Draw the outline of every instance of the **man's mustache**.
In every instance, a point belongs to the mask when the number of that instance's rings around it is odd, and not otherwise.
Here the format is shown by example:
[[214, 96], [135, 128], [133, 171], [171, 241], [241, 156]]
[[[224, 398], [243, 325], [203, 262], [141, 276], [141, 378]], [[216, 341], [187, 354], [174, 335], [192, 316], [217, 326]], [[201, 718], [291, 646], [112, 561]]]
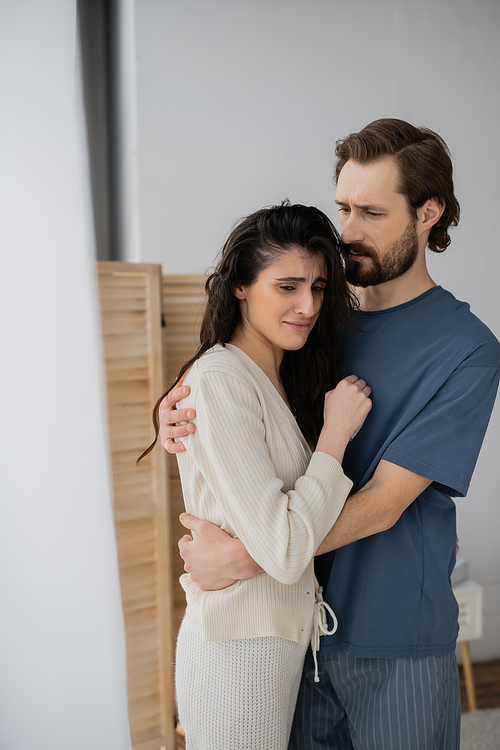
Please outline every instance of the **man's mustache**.
[[361, 243], [351, 243], [347, 244], [341, 244], [341, 252], [344, 257], [348, 259], [350, 253], [353, 253], [366, 256], [372, 258], [376, 257], [376, 253], [374, 249]]

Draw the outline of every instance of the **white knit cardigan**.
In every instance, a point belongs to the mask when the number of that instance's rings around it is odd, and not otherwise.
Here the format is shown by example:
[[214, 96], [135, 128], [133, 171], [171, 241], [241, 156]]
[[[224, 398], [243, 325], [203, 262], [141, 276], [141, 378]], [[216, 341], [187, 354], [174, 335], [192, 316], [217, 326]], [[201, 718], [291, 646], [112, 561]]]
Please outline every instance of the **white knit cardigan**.
[[183, 382], [191, 388], [189, 396], [178, 403], [179, 408], [196, 408], [196, 431], [182, 439], [187, 451], [177, 455], [186, 510], [221, 527], [231, 535], [241, 539], [249, 553], [265, 572], [251, 579], [239, 581], [220, 591], [200, 591], [187, 573], [180, 580], [187, 597], [187, 616], [201, 628], [205, 641], [215, 641], [275, 635], [306, 645], [310, 637], [315, 599], [315, 583], [312, 558], [318, 546], [337, 518], [352, 486], [336, 459], [322, 452], [312, 453], [288, 407], [263, 371], [235, 345], [215, 346], [193, 364]]

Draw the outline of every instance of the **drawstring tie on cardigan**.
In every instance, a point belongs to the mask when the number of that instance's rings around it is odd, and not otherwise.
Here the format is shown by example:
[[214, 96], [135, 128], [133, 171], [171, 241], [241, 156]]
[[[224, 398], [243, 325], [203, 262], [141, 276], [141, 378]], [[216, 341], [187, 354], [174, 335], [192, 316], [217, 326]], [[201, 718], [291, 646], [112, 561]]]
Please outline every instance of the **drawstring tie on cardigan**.
[[[331, 635], [335, 633], [338, 626], [338, 622], [335, 614], [329, 604], [323, 600], [322, 593], [323, 589], [316, 584], [316, 588], [315, 592], [316, 596], [313, 613], [313, 623], [311, 637], [311, 646], [315, 668], [314, 681], [319, 683], [317, 655], [320, 645], [320, 639], [321, 635]], [[327, 611], [333, 619], [332, 629], [328, 630]]]

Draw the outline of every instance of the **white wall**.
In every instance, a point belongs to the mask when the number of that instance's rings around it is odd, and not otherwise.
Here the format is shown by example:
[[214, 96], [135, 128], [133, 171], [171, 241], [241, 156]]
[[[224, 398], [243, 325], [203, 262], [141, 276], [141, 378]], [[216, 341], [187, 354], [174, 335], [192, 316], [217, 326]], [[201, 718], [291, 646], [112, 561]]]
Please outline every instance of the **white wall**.
[[74, 0], [4, 0], [0, 6], [0, 87], [2, 91], [0, 197], [2, 364], [0, 371], [1, 418], [0, 423], [0, 748], [10, 750], [130, 750], [127, 710], [125, 639], [111, 503], [101, 350], [96, 301], [93, 232], [90, 217], [90, 194], [86, 159]]
[[[456, 186], [464, 214], [459, 228], [453, 231], [453, 244], [444, 255], [429, 258], [434, 279], [471, 303], [473, 310], [500, 336], [498, 285], [500, 266], [496, 227], [499, 199], [500, 150], [498, 144], [500, 60], [497, 41], [500, 24], [500, 4], [494, 0], [379, 0], [352, 0], [348, 3], [327, 0], [136, 0], [138, 121], [141, 260], [162, 263], [167, 273], [201, 272], [209, 266], [234, 220], [260, 207], [284, 198], [317, 205], [335, 218], [332, 179], [334, 141], [379, 117], [394, 116], [437, 130], [450, 145], [456, 170]], [[461, 554], [469, 559], [472, 575], [486, 586], [485, 638], [471, 645], [474, 659], [500, 657], [500, 485], [497, 451], [500, 440], [500, 409], [497, 405], [468, 499], [458, 501]]]

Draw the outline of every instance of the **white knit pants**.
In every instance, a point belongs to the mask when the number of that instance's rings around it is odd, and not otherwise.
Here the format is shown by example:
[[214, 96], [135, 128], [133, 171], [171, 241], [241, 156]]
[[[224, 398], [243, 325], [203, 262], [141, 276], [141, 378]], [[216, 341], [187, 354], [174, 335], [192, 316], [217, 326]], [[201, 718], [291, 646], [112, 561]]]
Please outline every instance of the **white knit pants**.
[[186, 615], [179, 631], [176, 659], [176, 688], [180, 723], [186, 733], [186, 750], [286, 750], [301, 676], [306, 647], [281, 637], [267, 637], [216, 642], [204, 642], [199, 629]]

